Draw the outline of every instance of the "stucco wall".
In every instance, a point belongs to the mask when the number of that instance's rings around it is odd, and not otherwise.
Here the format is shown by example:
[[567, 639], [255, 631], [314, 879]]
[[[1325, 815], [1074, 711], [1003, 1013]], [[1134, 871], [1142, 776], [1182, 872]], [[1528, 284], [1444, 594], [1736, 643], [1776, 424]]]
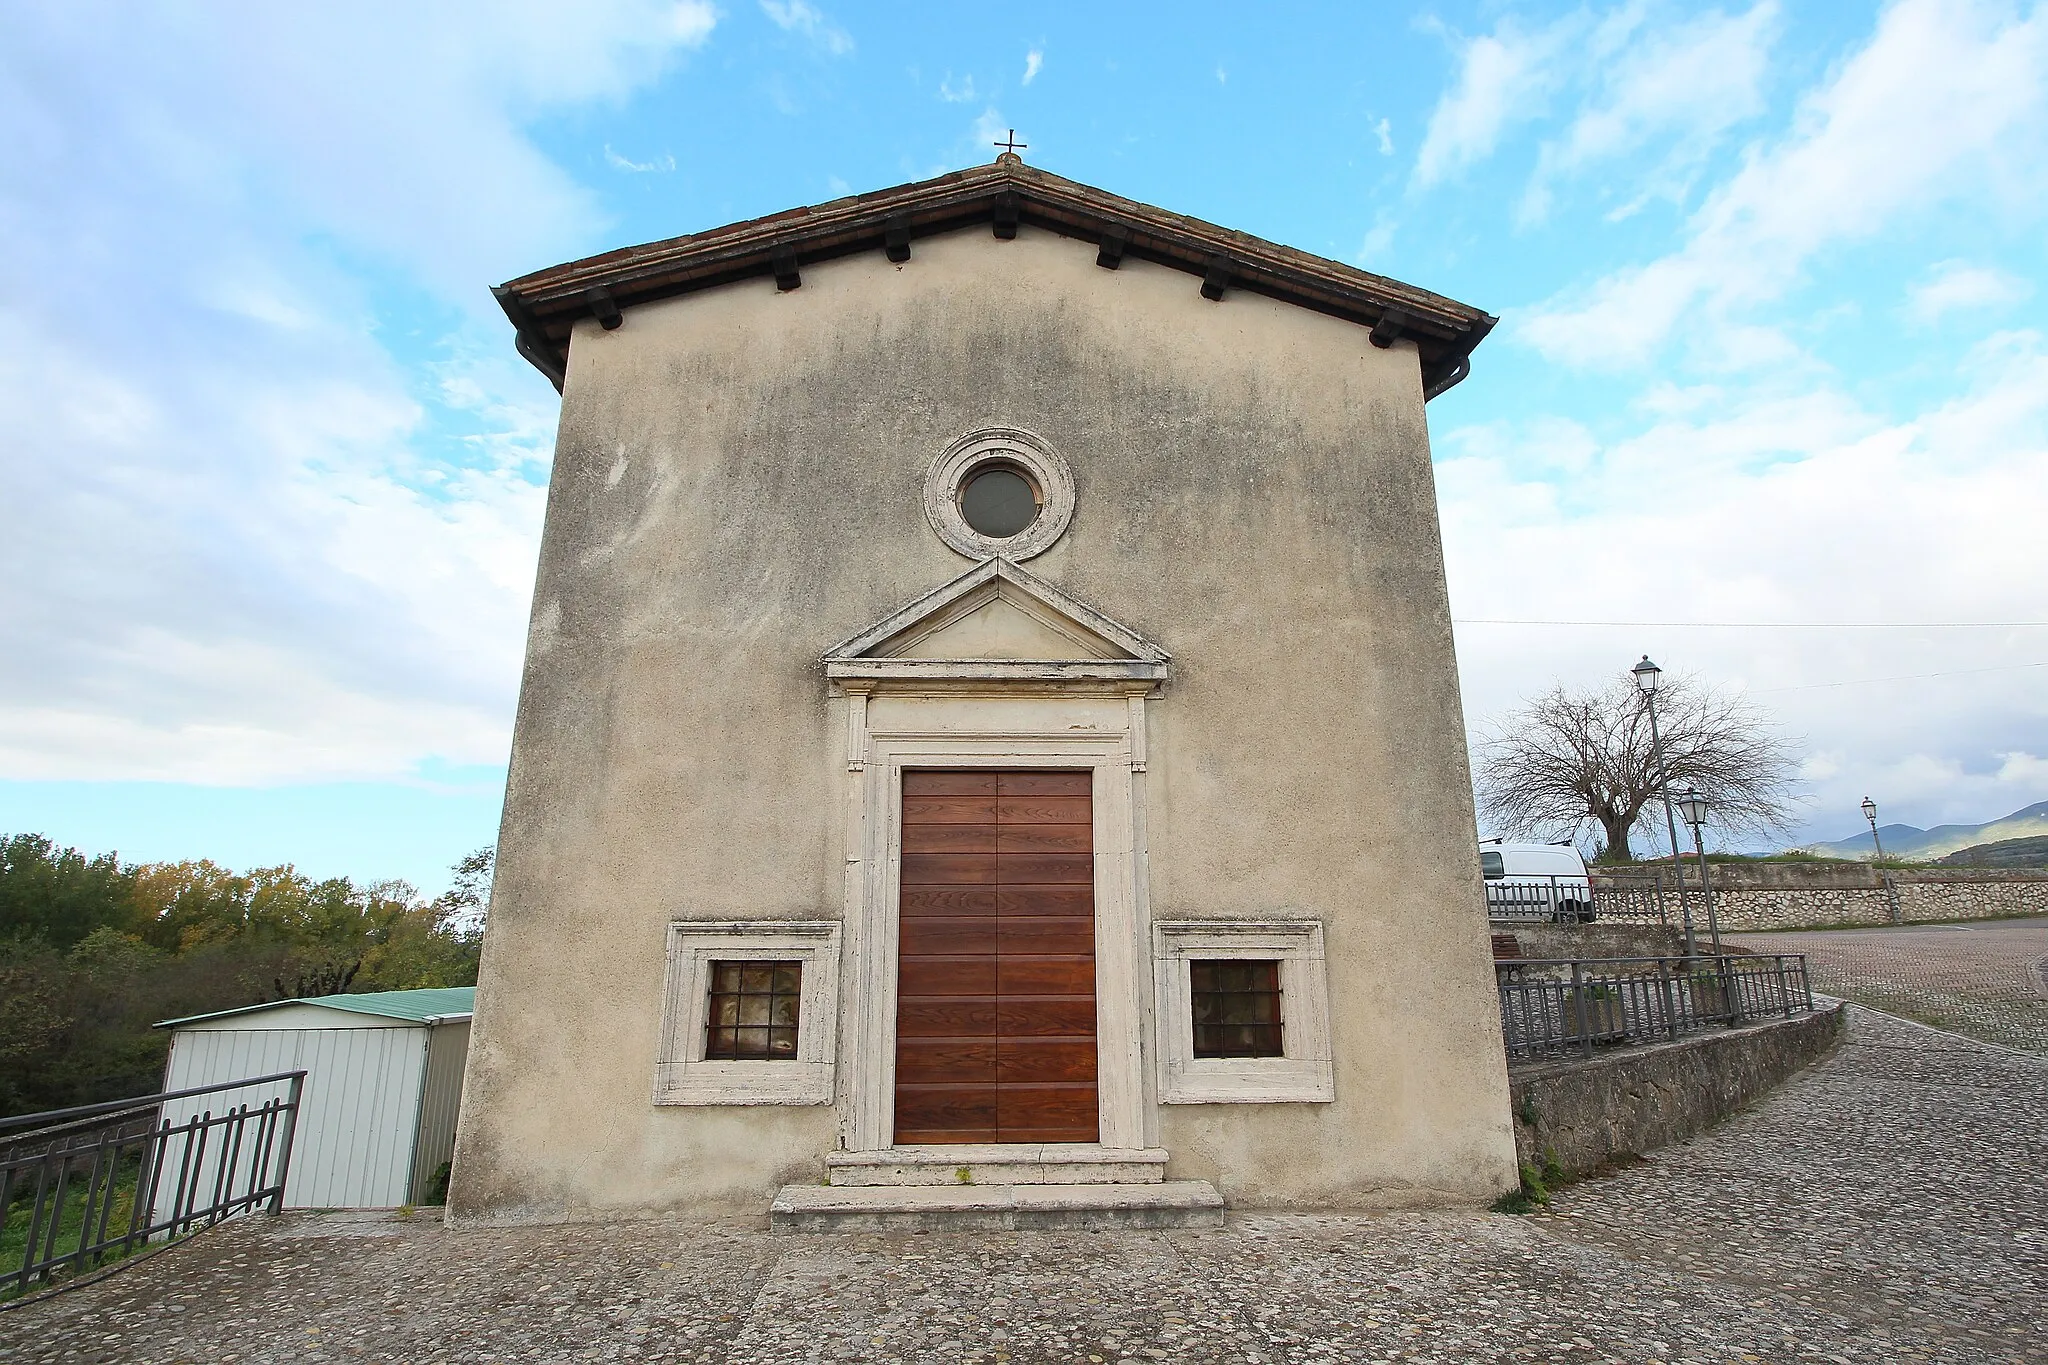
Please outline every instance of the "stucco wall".
[[921, 513], [919, 476], [948, 441], [985, 424], [1025, 426], [1072, 463], [1079, 502], [1068, 534], [1028, 568], [1171, 650], [1175, 680], [1148, 708], [1151, 761], [1144, 782], [1152, 917], [1315, 915], [1326, 921], [1337, 1067], [1335, 1104], [1163, 1107], [1157, 1125], [1175, 1176], [1211, 1177], [1238, 1204], [1355, 1204], [1487, 1198], [1513, 1183], [1511, 1126], [1476, 859], [1462, 725], [1417, 364], [1412, 348], [1373, 349], [1362, 328], [1237, 291], [1211, 304], [1190, 275], [1136, 261], [1100, 270], [1093, 246], [1026, 228], [1004, 243], [983, 228], [919, 242], [905, 266], [875, 254], [806, 267], [796, 292], [755, 280], [633, 310], [616, 332], [580, 327], [571, 351], [451, 1194], [457, 1219], [563, 1218], [670, 1209], [760, 1212], [778, 1183], [820, 1179], [836, 1134], [832, 1108], [675, 1108], [650, 1105], [668, 919], [839, 917], [846, 850], [843, 703], [828, 702], [820, 652], [971, 566], [939, 542]]

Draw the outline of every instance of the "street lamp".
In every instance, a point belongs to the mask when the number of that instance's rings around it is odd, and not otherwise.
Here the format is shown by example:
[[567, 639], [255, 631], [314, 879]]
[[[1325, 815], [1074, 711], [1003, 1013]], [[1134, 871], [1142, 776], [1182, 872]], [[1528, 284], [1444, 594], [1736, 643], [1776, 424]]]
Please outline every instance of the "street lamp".
[[1861, 809], [1871, 827], [1877, 860], [1882, 862], [1884, 855], [1878, 833], [1876, 818], [1877, 807], [1875, 802], [1866, 796], [1861, 804]]
[[1678, 798], [1677, 804], [1692, 832], [1700, 868], [1706, 903], [1713, 954], [1718, 958], [1721, 954], [1717, 916], [1713, 898], [1708, 864], [1704, 856], [1702, 828], [1708, 813], [1708, 797], [1689, 786]]
[[1686, 891], [1682, 859], [1676, 835], [1675, 820], [1657, 718], [1656, 699], [1661, 671], [1645, 654], [1630, 671], [1646, 702], [1653, 740], [1653, 754], [1660, 792], [1665, 810], [1673, 864], [1678, 880], [1678, 888], [1684, 931], [1684, 947], [1688, 959], [1696, 954], [1692, 917]]

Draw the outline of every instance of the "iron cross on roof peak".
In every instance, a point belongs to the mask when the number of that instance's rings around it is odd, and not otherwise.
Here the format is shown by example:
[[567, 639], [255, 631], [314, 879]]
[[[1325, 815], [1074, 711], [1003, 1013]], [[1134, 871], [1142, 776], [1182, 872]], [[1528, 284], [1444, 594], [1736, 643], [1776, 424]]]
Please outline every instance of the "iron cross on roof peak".
[[1020, 159], [1015, 155], [1020, 148], [1028, 148], [1029, 144], [1020, 143], [1015, 138], [1015, 128], [1010, 128], [1007, 139], [994, 142], [993, 145], [1004, 149], [1004, 154], [1013, 159]]

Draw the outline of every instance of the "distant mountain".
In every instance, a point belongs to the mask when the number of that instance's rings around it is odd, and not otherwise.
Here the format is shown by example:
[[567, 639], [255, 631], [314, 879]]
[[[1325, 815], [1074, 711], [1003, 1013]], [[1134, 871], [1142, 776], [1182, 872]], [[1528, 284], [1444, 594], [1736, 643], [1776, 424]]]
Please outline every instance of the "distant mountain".
[[[1902, 824], [1882, 825], [1878, 831], [1886, 857], [1930, 860], [1980, 844], [2048, 835], [2048, 800], [2031, 805], [1999, 820], [1979, 825], [1943, 825], [1925, 830]], [[1827, 856], [1866, 860], [1875, 857], [1871, 835], [1866, 832], [1847, 839], [1808, 845], [1799, 851]]]
[[1988, 867], [2010, 867], [2041, 868], [2048, 867], [2048, 836], [2031, 836], [1974, 845], [1950, 854], [1938, 861], [1945, 865]]

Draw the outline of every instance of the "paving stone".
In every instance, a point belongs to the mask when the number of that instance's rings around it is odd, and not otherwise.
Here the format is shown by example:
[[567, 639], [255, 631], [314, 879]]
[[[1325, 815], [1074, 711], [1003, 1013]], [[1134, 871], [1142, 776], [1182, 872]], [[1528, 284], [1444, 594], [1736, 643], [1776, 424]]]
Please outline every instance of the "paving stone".
[[2048, 1361], [2036, 1324], [2048, 1288], [2048, 1063], [1856, 1009], [1843, 1048], [1753, 1109], [1632, 1169], [1562, 1191], [1548, 1213], [1232, 1214], [1224, 1228], [1169, 1231], [770, 1235], [763, 1219], [704, 1227], [661, 1222], [456, 1232], [433, 1220], [301, 1215], [244, 1218], [81, 1289], [0, 1314], [0, 1360], [28, 1362], [838, 1362], [1312, 1362], [2018, 1362]]
[[1861, 929], [1724, 935], [1728, 942], [1766, 953], [1806, 953], [1815, 989], [1995, 1043], [2048, 1054], [2048, 918], [1999, 921]]

